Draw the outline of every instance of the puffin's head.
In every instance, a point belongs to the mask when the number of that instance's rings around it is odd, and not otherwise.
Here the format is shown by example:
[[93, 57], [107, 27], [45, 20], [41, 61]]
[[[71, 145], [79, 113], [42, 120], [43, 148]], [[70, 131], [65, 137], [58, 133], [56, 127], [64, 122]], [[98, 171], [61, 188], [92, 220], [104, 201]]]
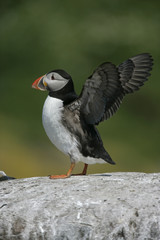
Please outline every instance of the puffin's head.
[[68, 83], [72, 83], [72, 79], [70, 75], [66, 72], [63, 70], [53, 70], [55, 71], [51, 71], [37, 79], [33, 82], [32, 87], [33, 88], [38, 89], [43, 91], [48, 90], [50, 92], [55, 92], [60, 90], [64, 88]]

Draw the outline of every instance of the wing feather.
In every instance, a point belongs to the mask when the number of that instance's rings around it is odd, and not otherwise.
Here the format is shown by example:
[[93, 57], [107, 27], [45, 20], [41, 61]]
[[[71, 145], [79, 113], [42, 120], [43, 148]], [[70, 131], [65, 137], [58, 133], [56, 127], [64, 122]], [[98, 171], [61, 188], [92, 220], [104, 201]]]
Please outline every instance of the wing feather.
[[119, 65], [118, 68], [120, 75], [120, 80], [122, 84], [123, 89], [125, 94], [134, 92], [135, 91], [139, 90], [139, 89], [143, 84], [144, 86], [144, 82], [148, 80], [148, 78], [150, 75], [150, 71], [152, 70], [153, 60], [151, 55], [147, 53], [143, 53], [130, 58]]
[[89, 124], [96, 124], [111, 117], [119, 108], [123, 98], [125, 94], [132, 93], [140, 88], [148, 78], [150, 75], [150, 71], [152, 70], [153, 60], [151, 55], [147, 53], [143, 53], [130, 58], [122, 63], [117, 67], [113, 63], [106, 62], [100, 65], [86, 81], [84, 85], [81, 93], [78, 99], [75, 100], [70, 106], [73, 110], [78, 108], [85, 120]]
[[[118, 71], [115, 65], [111, 63], [106, 62], [106, 63], [101, 64], [94, 72], [86, 81], [83, 88], [80, 98], [82, 103], [81, 106], [81, 112], [83, 115], [85, 119], [88, 124], [97, 124], [101, 121], [103, 117], [107, 107], [111, 106], [115, 102], [117, 94], [121, 89], [121, 83], [118, 81], [119, 77]], [[113, 109], [111, 109], [111, 111], [110, 116], [112, 113]]]

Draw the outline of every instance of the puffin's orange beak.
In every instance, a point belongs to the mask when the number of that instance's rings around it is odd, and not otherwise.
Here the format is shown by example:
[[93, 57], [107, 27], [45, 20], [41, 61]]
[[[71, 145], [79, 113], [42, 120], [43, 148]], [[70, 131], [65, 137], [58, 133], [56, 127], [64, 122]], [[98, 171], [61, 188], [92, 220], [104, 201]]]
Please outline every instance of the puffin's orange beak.
[[32, 87], [33, 88], [40, 90], [46, 90], [47, 84], [44, 80], [43, 82], [43, 79], [44, 75], [40, 77], [33, 82]]

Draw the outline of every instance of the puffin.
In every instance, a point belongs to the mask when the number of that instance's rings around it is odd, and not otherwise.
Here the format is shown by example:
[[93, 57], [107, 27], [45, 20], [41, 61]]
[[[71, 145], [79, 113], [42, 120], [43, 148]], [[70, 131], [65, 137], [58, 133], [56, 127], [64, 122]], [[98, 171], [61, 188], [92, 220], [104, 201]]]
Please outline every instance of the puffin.
[[11, 180], [16, 179], [13, 177], [7, 176], [5, 172], [4, 171], [0, 171], [0, 181]]
[[[52, 143], [61, 151], [70, 157], [70, 167], [67, 173], [62, 175], [50, 175], [50, 179], [68, 178], [73, 175], [86, 175], [88, 164], [104, 163], [115, 164], [109, 154], [105, 149], [101, 138], [96, 126], [103, 121], [108, 119], [116, 113], [125, 95], [135, 92], [148, 80], [153, 63], [153, 57], [148, 53], [142, 53], [128, 59], [117, 66], [110, 62], [105, 62], [99, 65], [92, 74], [87, 79], [84, 84], [81, 92], [79, 96], [75, 93], [72, 77], [65, 71], [61, 69], [54, 70], [49, 72], [35, 80], [32, 85], [33, 88], [44, 91], [48, 91], [48, 95], [43, 106], [42, 117], [43, 126], [47, 135]], [[79, 174], [72, 174], [75, 164], [80, 161], [84, 163], [84, 170]]]

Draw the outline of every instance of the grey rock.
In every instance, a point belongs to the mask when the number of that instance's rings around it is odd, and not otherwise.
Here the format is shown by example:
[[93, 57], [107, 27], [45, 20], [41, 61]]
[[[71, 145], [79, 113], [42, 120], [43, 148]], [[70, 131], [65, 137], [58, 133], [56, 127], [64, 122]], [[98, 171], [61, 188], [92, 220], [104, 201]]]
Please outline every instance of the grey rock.
[[67, 179], [63, 179], [51, 180], [47, 177], [39, 177], [24, 179], [17, 179], [13, 181], [8, 181], [0, 182], [0, 240], [5, 239], [5, 240], [20, 239], [30, 240], [34, 239], [51, 240], [82, 240], [80, 239], [102, 240], [160, 240], [160, 173], [149, 174], [141, 173], [112, 173], [108, 174], [102, 174], [83, 176], [73, 176]]

